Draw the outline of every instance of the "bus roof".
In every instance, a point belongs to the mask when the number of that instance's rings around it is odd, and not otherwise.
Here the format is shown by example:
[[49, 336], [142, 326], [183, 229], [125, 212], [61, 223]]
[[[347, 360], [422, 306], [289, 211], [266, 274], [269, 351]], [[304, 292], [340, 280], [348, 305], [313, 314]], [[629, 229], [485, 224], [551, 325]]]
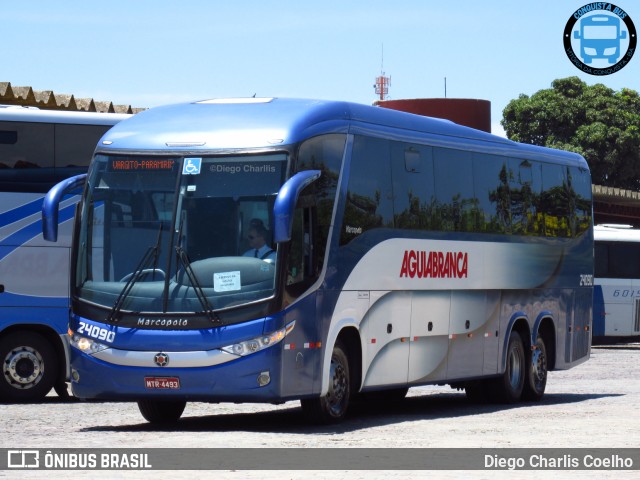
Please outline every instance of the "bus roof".
[[99, 125], [113, 125], [132, 116], [131, 114], [101, 113], [95, 112], [79, 112], [48, 110], [42, 110], [35, 107], [28, 107], [9, 105], [0, 105], [0, 121], [26, 122], [35, 123], [76, 124]]
[[264, 98], [243, 98], [239, 99], [216, 99], [152, 108], [116, 125], [104, 138], [98, 150], [169, 151], [190, 151], [237, 150], [290, 145], [315, 135], [331, 133], [343, 133], [366, 134], [410, 142], [424, 142], [426, 138], [431, 145], [468, 149], [492, 153], [551, 160], [587, 168], [585, 160], [578, 154], [516, 143], [505, 138], [456, 124], [451, 121], [422, 116], [390, 109], [346, 102], [302, 99]]

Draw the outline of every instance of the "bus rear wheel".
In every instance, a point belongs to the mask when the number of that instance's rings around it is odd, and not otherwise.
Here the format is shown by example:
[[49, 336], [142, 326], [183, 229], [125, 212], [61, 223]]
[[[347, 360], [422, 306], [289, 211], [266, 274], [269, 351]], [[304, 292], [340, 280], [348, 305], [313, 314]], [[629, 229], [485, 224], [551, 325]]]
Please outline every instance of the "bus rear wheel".
[[186, 406], [186, 401], [170, 401], [148, 400], [141, 400], [137, 402], [142, 416], [149, 422], [153, 424], [167, 424], [177, 422], [181, 416]]
[[506, 357], [506, 366], [504, 374], [495, 380], [492, 389], [492, 393], [497, 401], [504, 403], [513, 403], [517, 402], [521, 399], [525, 381], [526, 366], [525, 361], [525, 352], [521, 336], [516, 331], [512, 331], [509, 338]]
[[301, 399], [301, 405], [304, 413], [307, 418], [314, 423], [321, 424], [328, 424], [337, 423], [343, 420], [346, 415], [351, 397], [351, 377], [349, 367], [349, 362], [343, 345], [339, 341], [335, 346], [331, 356], [329, 387], [327, 394], [321, 397], [306, 399]]
[[58, 366], [53, 346], [41, 335], [35, 332], [19, 331], [10, 334], [0, 340], [0, 361], [2, 361], [2, 376], [0, 380], [0, 400], [12, 402], [23, 402], [40, 400], [51, 390], [58, 376]]
[[534, 348], [532, 348], [528, 356], [526, 377], [522, 397], [525, 400], [537, 401], [541, 399], [544, 394], [546, 386], [548, 369], [547, 360], [546, 347], [543, 338], [538, 335]]

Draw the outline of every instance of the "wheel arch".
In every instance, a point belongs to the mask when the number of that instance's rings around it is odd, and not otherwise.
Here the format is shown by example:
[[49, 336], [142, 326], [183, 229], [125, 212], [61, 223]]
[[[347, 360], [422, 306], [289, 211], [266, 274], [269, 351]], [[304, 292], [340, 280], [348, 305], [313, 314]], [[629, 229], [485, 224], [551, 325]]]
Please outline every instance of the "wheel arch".
[[360, 390], [362, 379], [362, 359], [363, 351], [360, 333], [355, 322], [345, 321], [336, 331], [335, 337], [330, 336], [325, 346], [323, 362], [321, 392], [321, 396], [326, 395], [329, 388], [329, 377], [331, 357], [335, 344], [341, 342], [345, 348], [350, 367], [351, 381], [352, 391], [356, 392]]
[[548, 370], [552, 370], [555, 368], [556, 358], [556, 328], [553, 316], [550, 312], [542, 312], [536, 320], [530, 339], [531, 344], [536, 341], [537, 336], [540, 336], [544, 342], [546, 350]]
[[509, 340], [511, 332], [517, 332], [521, 338], [525, 351], [531, 348], [531, 330], [529, 325], [528, 316], [523, 312], [517, 312], [511, 317], [503, 339], [503, 347], [501, 359], [500, 371], [501, 373], [505, 371], [507, 363], [507, 356]]

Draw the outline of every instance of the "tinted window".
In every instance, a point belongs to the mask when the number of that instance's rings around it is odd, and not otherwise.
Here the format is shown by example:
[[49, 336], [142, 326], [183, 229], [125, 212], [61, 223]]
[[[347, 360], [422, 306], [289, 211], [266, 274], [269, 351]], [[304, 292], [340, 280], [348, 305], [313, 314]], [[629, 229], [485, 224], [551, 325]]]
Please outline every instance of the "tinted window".
[[434, 164], [436, 207], [436, 219], [440, 224], [437, 229], [447, 231], [475, 231], [477, 224], [477, 207], [474, 196], [473, 187], [473, 177], [471, 153], [466, 151], [438, 148], [434, 148]]
[[13, 168], [17, 169], [36, 168], [54, 168], [54, 126], [50, 124], [7, 122], [1, 122], [0, 128], [10, 132], [7, 136], [13, 136], [6, 142], [0, 142], [0, 164], [2, 169]]
[[325, 135], [305, 141], [299, 149], [296, 172], [307, 170], [321, 170], [321, 177], [305, 190], [304, 194], [313, 196], [317, 199], [318, 217], [319, 224], [326, 230], [325, 235], [327, 234], [331, 221], [341, 167], [346, 137], [345, 135]]
[[85, 172], [99, 139], [111, 127], [105, 126], [50, 124], [46, 123], [0, 122], [0, 191], [46, 192], [56, 183], [71, 176]]
[[594, 248], [594, 273], [596, 277], [604, 278], [608, 277], [609, 268], [608, 251], [608, 245], [603, 243], [595, 243]]
[[541, 189], [541, 166], [528, 160], [514, 158], [510, 158], [508, 162], [509, 168], [509, 186], [511, 210], [512, 233], [520, 235], [539, 235], [542, 229], [542, 217], [538, 215]]
[[91, 160], [94, 151], [99, 140], [110, 127], [106, 126], [82, 125], [72, 125], [58, 124], [55, 129], [55, 167], [82, 167], [87, 168]]
[[602, 278], [640, 278], [640, 244], [636, 243], [620, 242], [597, 242], [595, 245], [595, 276]]
[[[318, 136], [305, 141], [299, 149], [296, 167], [297, 172], [307, 170], [321, 170], [321, 177], [303, 190], [298, 206], [300, 210], [312, 208], [314, 211], [297, 211], [294, 220], [294, 237], [291, 242], [290, 259], [289, 283], [295, 283], [299, 280], [303, 280], [301, 264], [306, 263], [306, 272], [311, 276], [320, 271], [323, 265], [332, 218], [346, 140], [346, 136], [341, 134]], [[313, 245], [313, 252], [309, 251], [308, 245]], [[309, 235], [314, 236], [312, 244]]]
[[477, 198], [477, 206], [479, 218], [478, 231], [492, 233], [502, 233], [509, 232], [511, 228], [511, 218], [510, 207], [511, 201], [508, 170], [506, 158], [491, 155], [474, 153], [473, 158], [474, 163], [473, 168], [474, 191]]
[[591, 178], [587, 169], [572, 167], [569, 170], [569, 184], [573, 193], [570, 204], [570, 223], [573, 236], [586, 232], [590, 228], [592, 221], [592, 208], [591, 204], [592, 194]]
[[15, 144], [17, 141], [17, 131], [13, 130], [0, 130], [0, 144]]
[[346, 244], [368, 231], [377, 228], [393, 226], [393, 207], [391, 197], [391, 171], [389, 153], [389, 142], [385, 140], [356, 136], [354, 142], [351, 162], [349, 172], [349, 181], [343, 222], [340, 240], [340, 244]]
[[11, 122], [0, 122], [0, 129], [11, 133], [4, 134], [4, 141], [0, 143], [0, 191], [46, 192], [55, 182], [54, 161], [54, 126], [50, 124]]
[[569, 203], [570, 191], [563, 167], [559, 165], [546, 164], [542, 164], [542, 182], [543, 190], [540, 204], [544, 217], [543, 231], [546, 236], [557, 237], [567, 237], [571, 235], [569, 224]]
[[391, 143], [391, 154], [393, 185], [394, 220], [396, 228], [429, 230], [433, 228], [435, 194], [433, 182], [433, 158], [432, 147], [395, 142]]

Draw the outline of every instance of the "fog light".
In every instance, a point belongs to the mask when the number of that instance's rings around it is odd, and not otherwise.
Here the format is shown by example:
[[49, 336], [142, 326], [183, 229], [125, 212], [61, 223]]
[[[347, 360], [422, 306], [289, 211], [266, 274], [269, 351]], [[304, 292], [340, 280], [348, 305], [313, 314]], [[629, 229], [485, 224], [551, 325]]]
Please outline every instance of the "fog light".
[[72, 370], [71, 375], [74, 382], [78, 383], [80, 379], [80, 376], [77, 370], [73, 369]]
[[264, 371], [266, 372], [261, 372], [259, 376], [257, 378], [257, 382], [260, 387], [264, 387], [270, 383], [270, 375], [269, 371]]

